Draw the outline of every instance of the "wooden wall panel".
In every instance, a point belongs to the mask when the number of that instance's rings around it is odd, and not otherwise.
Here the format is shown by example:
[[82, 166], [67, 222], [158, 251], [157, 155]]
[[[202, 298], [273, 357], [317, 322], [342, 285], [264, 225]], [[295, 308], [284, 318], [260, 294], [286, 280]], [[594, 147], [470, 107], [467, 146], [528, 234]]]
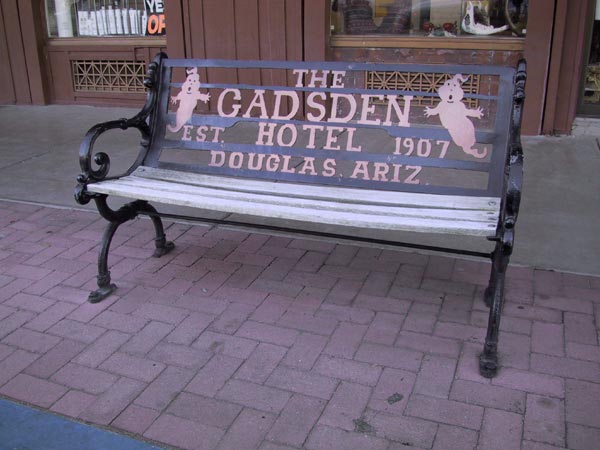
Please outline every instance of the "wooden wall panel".
[[[259, 29], [259, 17], [258, 0], [235, 0], [235, 22], [236, 26], [235, 41], [237, 58], [241, 59], [254, 60], [260, 59], [260, 49], [259, 40], [260, 36]], [[239, 82], [254, 85], [259, 85], [261, 80], [260, 69], [249, 69], [238, 72]], [[242, 96], [242, 108], [244, 109], [249, 105], [251, 100], [250, 96], [246, 94]]]
[[[302, 2], [291, 0], [286, 0], [285, 6], [286, 22], [286, 41], [288, 44], [286, 47], [286, 59], [292, 61], [302, 61], [304, 57], [303, 34], [303, 17]], [[305, 101], [301, 101], [299, 110], [295, 118], [300, 120], [304, 117], [305, 107]], [[296, 82], [295, 78], [292, 73], [288, 73], [288, 85], [293, 86]], [[304, 97], [308, 93], [304, 93]], [[323, 41], [323, 46], [326, 44]]]
[[202, 21], [204, 26], [205, 58], [236, 59], [236, 50], [235, 39], [236, 33], [234, 17], [234, 0], [203, 0], [203, 10]]
[[[204, 54], [206, 58], [213, 59], [236, 59], [236, 52], [235, 9], [234, 0], [203, 0], [202, 5], [202, 14], [200, 17], [203, 24], [204, 34]], [[207, 79], [210, 82], [227, 83], [236, 83], [238, 80], [237, 75], [234, 71], [223, 69], [207, 69]], [[210, 109], [216, 109], [215, 100], [219, 94], [219, 90], [211, 90], [212, 99], [210, 103]]]
[[44, 56], [45, 32], [45, 28], [42, 11], [44, 0], [18, 0], [19, 16], [20, 25], [22, 33], [22, 41], [28, 76], [29, 86], [31, 98], [31, 103], [39, 105], [46, 104], [49, 100], [50, 83], [48, 77], [46, 76], [47, 68]]
[[321, 0], [304, 0], [304, 15], [303, 50], [304, 60], [309, 61], [318, 61], [327, 60], [327, 48], [325, 44], [329, 42], [329, 12], [330, 2]]
[[[285, 5], [285, 11], [286, 15], [285, 19], [286, 27], [286, 42], [288, 43], [286, 47], [287, 57], [286, 59], [292, 61], [303, 61], [303, 19], [302, 2], [295, 0], [286, 0]], [[323, 48], [325, 45], [325, 40], [322, 44]]]
[[187, 11], [187, 15], [184, 16], [184, 28], [189, 36], [190, 44], [186, 54], [187, 58], [206, 58], [205, 47], [205, 40], [204, 15], [203, 10], [204, 0], [188, 0], [184, 7]]
[[[262, 60], [285, 60], [287, 43], [286, 36], [285, 6], [285, 1], [277, 0], [259, 0], [259, 28], [260, 32], [259, 43], [260, 55]], [[287, 81], [286, 71], [280, 70], [271, 70], [263, 69], [261, 72], [261, 78], [262, 82], [268, 85], [284, 85]], [[265, 95], [267, 102], [267, 108], [271, 109], [274, 103], [274, 99], [272, 91], [267, 91]], [[287, 112], [286, 108], [282, 108], [282, 113]]]
[[256, 60], [260, 59], [260, 48], [259, 39], [260, 35], [259, 28], [259, 0], [235, 0], [234, 20], [235, 24], [235, 42], [237, 58], [242, 59]]
[[49, 51], [48, 54], [50, 74], [49, 74], [52, 80], [52, 90], [51, 95], [52, 103], [60, 103], [62, 104], [74, 102], [75, 99], [72, 85], [70, 61], [68, 52], [60, 51]]
[[[266, 60], [285, 60], [286, 54], [285, 6], [285, 2], [278, 0], [259, 0], [259, 5], [260, 13], [259, 17], [260, 39], [260, 51], [261, 59]], [[285, 72], [273, 70], [261, 70], [262, 81], [267, 84], [278, 84], [285, 83], [286, 79]]]
[[10, 61], [8, 45], [8, 38], [6, 34], [6, 28], [4, 24], [5, 16], [3, 12], [3, 5], [0, 1], [0, 104], [14, 104], [16, 101], [16, 97]]
[[568, 14], [568, 9], [567, 0], [557, 0], [556, 5], [555, 20], [552, 43], [548, 82], [546, 94], [546, 103], [542, 126], [541, 134], [552, 134], [555, 130], [555, 122], [557, 114], [557, 105], [561, 66], [561, 62], [564, 56], [564, 51], [565, 37], [567, 32], [566, 27], [566, 18]]
[[7, 43], [9, 65], [14, 83], [13, 82], [16, 103], [25, 104], [31, 103], [31, 95], [29, 85], [27, 67], [21, 33], [20, 23], [18, 19], [19, 13], [16, 0], [0, 0], [3, 16], [5, 20], [4, 24]]
[[266, 60], [285, 60], [286, 56], [286, 48], [287, 44], [286, 37], [285, 2], [280, 0], [259, 0], [259, 7], [260, 13], [259, 17], [260, 37], [260, 49], [261, 59]]
[[527, 36], [525, 42], [525, 55], [528, 65], [528, 76], [526, 90], [527, 99], [525, 103], [522, 130], [524, 135], [535, 135], [540, 134], [542, 126], [542, 119], [544, 112], [551, 50], [555, 5], [556, 0], [537, 1], [530, 1], [528, 13]]
[[184, 25], [185, 10], [181, 0], [172, 0], [164, 2], [165, 10], [165, 14], [168, 19], [167, 42], [167, 53], [170, 58], [185, 58], [187, 53], [186, 50], [188, 40], [186, 31], [183, 25]]
[[[204, 9], [204, 0], [185, 0], [183, 4], [184, 15], [183, 17], [184, 21], [182, 25], [184, 34], [188, 43], [186, 46], [186, 58], [206, 58], [205, 28], [204, 25], [205, 20]], [[206, 69], [199, 72], [201, 80], [207, 80], [208, 77]], [[207, 111], [203, 103], [197, 106], [200, 111]], [[216, 107], [209, 103], [208, 107], [213, 109]], [[183, 81], [181, 80], [175, 79], [175, 81]]]
[[[182, 34], [189, 37], [190, 44], [186, 46], [186, 57], [216, 59], [281, 60], [303, 60], [303, 1], [293, 0], [183, 0], [181, 8], [177, 8], [183, 19]], [[286, 71], [260, 70], [245, 70], [232, 71], [211, 69], [200, 73], [201, 79], [222, 82], [241, 82], [250, 84], [269, 83], [286, 83]], [[242, 99], [242, 104], [248, 104], [250, 100], [246, 94]], [[210, 109], [216, 108], [211, 102]], [[216, 93], [210, 93], [216, 99]], [[205, 105], [198, 105], [201, 110]]]
[[[186, 57], [199, 58], [234, 59], [256, 59], [301, 60], [303, 53], [303, 20], [302, 1], [294, 0], [185, 0], [181, 7], [176, 9], [183, 19], [183, 36], [189, 35], [190, 44], [186, 51]], [[316, 0], [323, 4], [325, 0]]]

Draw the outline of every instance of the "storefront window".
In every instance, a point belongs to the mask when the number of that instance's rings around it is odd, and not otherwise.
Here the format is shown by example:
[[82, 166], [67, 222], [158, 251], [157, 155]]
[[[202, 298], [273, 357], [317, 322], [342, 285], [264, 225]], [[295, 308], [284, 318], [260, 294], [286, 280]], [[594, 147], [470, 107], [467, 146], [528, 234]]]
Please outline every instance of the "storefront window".
[[591, 32], [590, 41], [589, 53], [584, 73], [583, 90], [577, 113], [580, 115], [598, 117], [600, 116], [600, 0], [596, 0], [595, 13]]
[[164, 0], [46, 0], [46, 14], [49, 37], [85, 37], [112, 36], [116, 37], [133, 36], [158, 36], [166, 34], [166, 28], [164, 12]]
[[524, 36], [526, 31], [528, 0], [331, 0], [331, 29], [333, 35], [400, 35], [454, 37], [459, 36]]

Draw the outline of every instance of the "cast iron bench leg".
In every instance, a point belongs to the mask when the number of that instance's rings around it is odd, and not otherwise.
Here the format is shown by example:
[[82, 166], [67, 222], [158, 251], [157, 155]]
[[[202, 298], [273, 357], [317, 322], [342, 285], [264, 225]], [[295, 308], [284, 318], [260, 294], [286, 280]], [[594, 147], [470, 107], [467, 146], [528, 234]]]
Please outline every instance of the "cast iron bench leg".
[[498, 357], [497, 353], [498, 345], [499, 328], [504, 299], [504, 287], [506, 271], [508, 264], [510, 252], [501, 242], [497, 242], [492, 259], [492, 270], [489, 284], [485, 292], [485, 301], [490, 308], [487, 331], [483, 352], [480, 356], [480, 360], [479, 367], [481, 375], [487, 378], [491, 378], [496, 375], [498, 368]]
[[148, 214], [153, 223], [155, 230], [156, 237], [155, 238], [155, 250], [152, 257], [160, 257], [168, 253], [173, 250], [175, 246], [173, 242], [167, 241], [166, 236], [162, 222], [161, 218], [157, 214], [156, 210], [151, 204], [145, 203], [140, 206], [140, 212], [150, 213]]
[[[110, 272], [108, 269], [108, 254], [113, 237], [118, 227], [123, 223], [136, 217], [140, 212], [145, 213], [156, 213], [155, 208], [150, 205], [145, 201], [138, 200], [127, 204], [115, 211], [111, 210], [106, 203], [106, 196], [95, 199], [100, 213], [109, 223], [103, 235], [102, 240], [101, 247], [98, 258], [98, 274], [97, 279], [98, 289], [90, 293], [88, 300], [91, 303], [97, 303], [111, 295], [116, 290], [117, 286], [111, 282]], [[166, 240], [166, 237], [161, 219], [155, 215], [150, 215], [156, 233], [154, 257], [160, 257], [171, 251], [174, 247], [173, 243]]]
[[494, 295], [496, 283], [497, 274], [498, 270], [498, 258], [496, 257], [497, 251], [494, 251], [492, 258], [492, 263], [489, 282], [485, 290], [484, 295], [484, 301], [485, 305], [489, 308], [492, 306]]
[[120, 224], [119, 222], [110, 222], [104, 232], [102, 239], [101, 248], [98, 257], [98, 270], [97, 281], [98, 289], [90, 293], [88, 299], [89, 303], [97, 303], [109, 296], [116, 289], [116, 285], [111, 282], [110, 272], [108, 269], [108, 263], [107, 263], [109, 247], [115, 232]]

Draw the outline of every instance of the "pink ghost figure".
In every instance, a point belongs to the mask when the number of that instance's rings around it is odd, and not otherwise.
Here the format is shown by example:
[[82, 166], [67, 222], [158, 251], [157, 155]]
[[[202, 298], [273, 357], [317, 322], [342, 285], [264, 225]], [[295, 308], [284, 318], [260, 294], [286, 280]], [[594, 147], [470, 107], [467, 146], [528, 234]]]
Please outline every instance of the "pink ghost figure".
[[486, 158], [488, 150], [486, 147], [480, 151], [472, 146], [476, 143], [475, 132], [475, 128], [472, 122], [468, 117], [481, 118], [483, 114], [481, 107], [474, 109], [468, 109], [462, 102], [464, 95], [461, 84], [468, 80], [460, 74], [456, 74], [453, 78], [448, 80], [437, 90], [441, 101], [435, 108], [425, 107], [425, 114], [428, 118], [434, 115], [439, 115], [441, 123], [448, 131], [455, 144], [462, 148], [464, 152], [478, 158]]
[[199, 100], [206, 103], [210, 100], [210, 94], [204, 94], [199, 91], [200, 85], [200, 79], [197, 68], [193, 68], [186, 70], [187, 77], [182, 86], [181, 90], [177, 95], [171, 97], [171, 103], [176, 104], [179, 100], [179, 106], [176, 115], [176, 121], [175, 125], [167, 125], [168, 130], [172, 132], [178, 132], [183, 126], [192, 116], [195, 108]]

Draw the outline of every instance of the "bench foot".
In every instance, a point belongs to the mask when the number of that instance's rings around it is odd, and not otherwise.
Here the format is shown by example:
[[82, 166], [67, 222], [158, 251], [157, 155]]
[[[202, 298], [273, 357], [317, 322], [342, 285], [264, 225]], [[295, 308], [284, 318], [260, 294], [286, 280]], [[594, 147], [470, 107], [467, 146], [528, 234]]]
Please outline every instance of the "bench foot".
[[165, 241], [165, 243], [160, 246], [157, 244], [156, 248], [152, 256], [156, 258], [158, 258], [168, 253], [174, 249], [175, 247], [174, 243], [169, 241]]
[[158, 258], [168, 253], [175, 248], [174, 242], [167, 241], [161, 218], [157, 215], [158, 213], [156, 209], [147, 202], [144, 201], [137, 204], [137, 211], [148, 214], [153, 224], [155, 231], [155, 250], [152, 256]]
[[491, 349], [484, 349], [484, 352], [480, 355], [479, 360], [479, 371], [482, 376], [486, 378], [492, 378], [496, 376], [498, 369], [498, 363], [497, 348]]
[[88, 298], [88, 302], [93, 303], [97, 303], [111, 295], [116, 290], [117, 286], [113, 283], [111, 281], [110, 271], [108, 269], [108, 253], [112, 239], [117, 229], [122, 222], [120, 221], [111, 221], [105, 230], [102, 238], [101, 247], [98, 257], [98, 274], [97, 279], [98, 289], [90, 293]]
[[99, 302], [103, 300], [112, 294], [118, 287], [113, 283], [109, 283], [108, 285], [99, 287], [97, 290], [91, 292], [88, 297], [88, 302], [94, 304]]
[[[150, 215], [150, 217], [154, 226], [156, 235], [155, 240], [155, 250], [152, 257], [158, 258], [172, 251], [175, 247], [174, 243], [170, 241], [167, 241], [162, 222], [161, 218], [155, 215]], [[157, 213], [154, 207], [148, 204], [144, 204], [144, 211], [152, 213]]]

